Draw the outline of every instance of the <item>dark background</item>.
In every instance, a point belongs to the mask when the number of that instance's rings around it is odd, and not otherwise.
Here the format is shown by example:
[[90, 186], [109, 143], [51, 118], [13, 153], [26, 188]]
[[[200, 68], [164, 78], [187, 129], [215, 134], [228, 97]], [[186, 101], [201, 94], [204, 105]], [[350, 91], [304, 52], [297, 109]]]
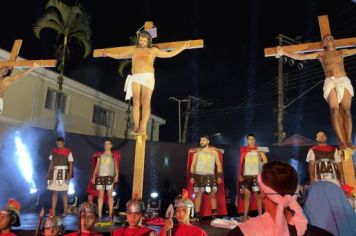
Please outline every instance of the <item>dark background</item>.
[[[336, 38], [351, 37], [356, 36], [356, 4], [350, 0], [310, 0], [288, 1], [277, 0], [267, 1], [258, 0], [244, 1], [204, 1], [200, 0], [160, 1], [155, 0], [119, 1], [99, 1], [89, 0], [75, 1], [65, 0], [67, 4], [81, 3], [91, 17], [92, 39], [93, 48], [98, 48], [129, 45], [129, 39], [146, 20], [152, 20], [158, 28], [158, 36], [154, 42], [163, 42], [203, 38], [205, 44], [205, 48], [185, 52], [171, 59], [157, 59], [155, 66], [156, 70], [156, 88], [152, 100], [152, 113], [167, 119], [167, 124], [161, 128], [160, 139], [164, 141], [177, 141], [178, 135], [177, 104], [167, 99], [172, 96], [182, 98], [191, 95], [211, 101], [214, 105], [196, 110], [191, 117], [189, 130], [194, 139], [200, 134], [222, 133], [217, 143], [240, 144], [247, 132], [255, 132], [260, 143], [269, 144], [276, 142], [275, 132], [276, 128], [276, 89], [277, 59], [263, 57], [263, 48], [277, 45], [276, 35], [282, 33], [301, 42], [320, 40], [317, 16], [328, 13], [332, 32]], [[53, 58], [56, 36], [50, 31], [44, 31], [41, 35], [41, 40], [36, 39], [32, 31], [33, 24], [42, 15], [46, 1], [38, 0], [15, 0], [2, 2], [0, 47], [10, 50], [14, 40], [18, 38], [25, 39], [20, 54], [26, 58]], [[94, 59], [90, 56], [85, 59], [81, 58], [81, 49], [73, 42], [71, 59], [66, 69], [66, 75], [116, 98], [123, 100], [124, 96], [123, 91], [124, 79], [117, 74], [117, 60], [100, 58]], [[285, 113], [285, 130], [288, 136], [298, 133], [313, 139], [315, 131], [322, 129], [327, 131], [331, 142], [336, 141], [330, 125], [328, 107], [322, 96], [322, 83], [321, 83], [290, 106]], [[308, 61], [301, 70], [286, 63], [285, 70], [288, 75], [286, 79], [286, 104], [320, 81], [324, 79], [321, 67], [317, 61]], [[355, 57], [346, 59], [346, 69], [351, 79], [355, 78]]]

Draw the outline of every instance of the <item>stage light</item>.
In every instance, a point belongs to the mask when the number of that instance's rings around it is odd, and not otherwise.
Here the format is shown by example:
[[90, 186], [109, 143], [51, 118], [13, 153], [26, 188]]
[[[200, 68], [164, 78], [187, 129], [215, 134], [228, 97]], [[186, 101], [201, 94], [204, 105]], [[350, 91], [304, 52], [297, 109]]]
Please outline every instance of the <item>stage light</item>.
[[114, 198], [117, 194], [117, 192], [115, 191], [114, 192], [113, 190], [112, 195]]
[[75, 190], [73, 182], [70, 182], [69, 185], [68, 194], [71, 195], [75, 194]]
[[289, 60], [289, 65], [292, 66], [294, 65], [295, 61], [292, 59]]
[[169, 157], [164, 157], [164, 161], [163, 166], [168, 167], [169, 167]]
[[290, 165], [293, 166], [296, 171], [298, 171], [298, 167], [299, 163], [297, 159], [291, 158], [290, 161]]
[[18, 131], [16, 131], [14, 140], [15, 142], [17, 158], [17, 164], [19, 168], [21, 173], [25, 179], [25, 180], [29, 185], [30, 193], [34, 191], [35, 190], [37, 191], [36, 185], [33, 179], [33, 169], [31, 156], [22, 140]]
[[158, 197], [158, 193], [157, 192], [153, 192], [150, 194], [151, 198], [157, 198]]
[[32, 187], [30, 189], [30, 194], [33, 194], [37, 192], [37, 189]]

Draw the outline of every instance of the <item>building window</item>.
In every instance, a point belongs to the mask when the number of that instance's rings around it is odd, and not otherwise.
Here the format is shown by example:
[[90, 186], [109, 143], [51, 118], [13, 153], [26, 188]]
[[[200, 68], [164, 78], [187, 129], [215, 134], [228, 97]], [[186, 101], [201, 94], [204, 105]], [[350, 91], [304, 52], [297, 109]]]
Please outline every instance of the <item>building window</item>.
[[97, 105], [94, 105], [92, 122], [109, 128], [109, 127], [113, 127], [114, 117], [114, 112], [110, 110], [103, 108]]
[[[47, 90], [45, 105], [45, 108], [48, 109], [52, 110], [54, 111], [56, 106], [56, 102], [57, 92], [55, 89], [49, 88]], [[60, 101], [59, 108], [61, 113], [65, 113], [66, 107], [67, 97], [68, 96], [62, 93], [61, 99]]]

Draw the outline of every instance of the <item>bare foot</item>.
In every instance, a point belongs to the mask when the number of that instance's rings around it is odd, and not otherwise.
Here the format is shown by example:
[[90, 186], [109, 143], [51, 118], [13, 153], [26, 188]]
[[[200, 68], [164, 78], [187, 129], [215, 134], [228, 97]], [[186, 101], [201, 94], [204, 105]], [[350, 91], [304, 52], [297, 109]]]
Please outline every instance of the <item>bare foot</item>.
[[340, 143], [339, 146], [339, 150], [343, 151], [343, 149], [344, 151], [347, 147], [346, 143]]
[[134, 128], [130, 133], [130, 135], [138, 135], [138, 132], [139, 128]]
[[347, 147], [351, 149], [355, 149], [355, 145], [354, 147], [351, 141], [348, 141], [346, 144]]
[[140, 129], [137, 131], [137, 135], [146, 135], [146, 131], [142, 129]]

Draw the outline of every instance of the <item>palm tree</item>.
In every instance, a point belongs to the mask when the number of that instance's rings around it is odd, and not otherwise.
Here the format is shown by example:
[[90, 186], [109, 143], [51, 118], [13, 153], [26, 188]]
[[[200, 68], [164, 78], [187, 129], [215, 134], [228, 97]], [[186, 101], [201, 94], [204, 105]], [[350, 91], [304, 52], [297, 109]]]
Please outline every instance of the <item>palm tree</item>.
[[85, 13], [80, 5], [69, 6], [58, 0], [49, 0], [45, 7], [45, 12], [42, 18], [38, 19], [33, 28], [33, 31], [36, 37], [40, 39], [40, 34], [43, 29], [49, 29], [55, 31], [57, 35], [57, 39], [60, 40], [59, 47], [60, 53], [59, 64], [57, 68], [60, 73], [58, 77], [58, 89], [55, 108], [56, 118], [55, 130], [58, 128], [60, 116], [60, 103], [62, 95], [62, 89], [64, 74], [65, 63], [67, 59], [66, 57], [69, 53], [68, 43], [72, 42], [72, 39], [78, 43], [84, 50], [84, 57], [88, 56], [91, 50], [91, 41], [90, 43], [91, 33], [89, 16]]

